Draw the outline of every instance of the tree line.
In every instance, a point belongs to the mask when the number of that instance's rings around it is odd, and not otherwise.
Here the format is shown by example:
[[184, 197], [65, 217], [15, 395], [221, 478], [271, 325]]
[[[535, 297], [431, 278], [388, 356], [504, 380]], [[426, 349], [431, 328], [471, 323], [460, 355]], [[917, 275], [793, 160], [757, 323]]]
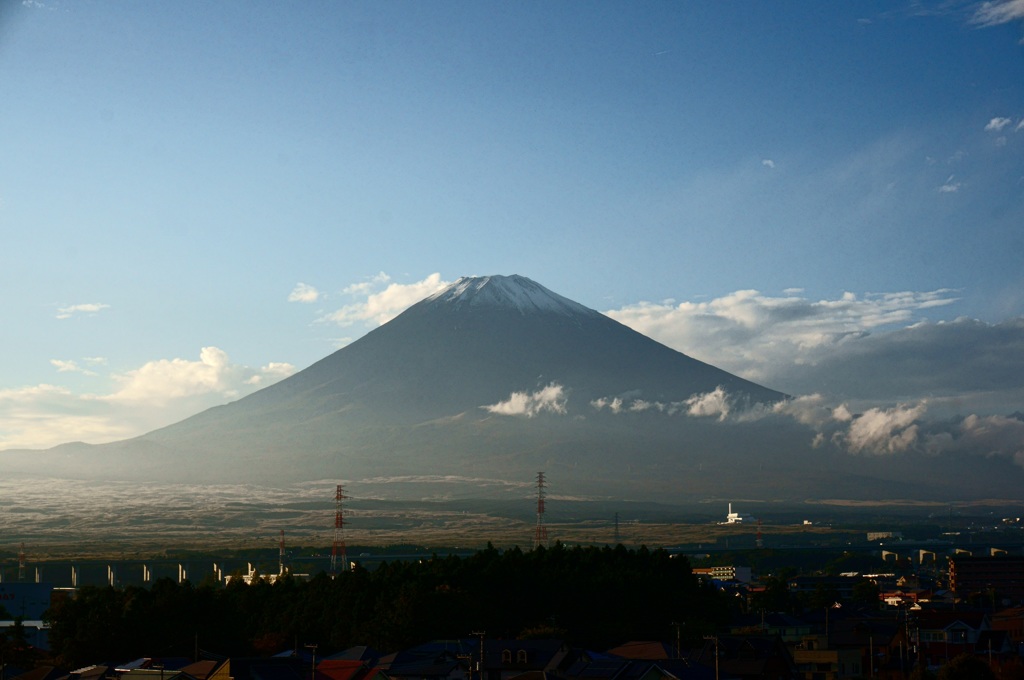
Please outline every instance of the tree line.
[[555, 546], [551, 548], [497, 550], [492, 545], [469, 557], [435, 556], [419, 561], [385, 563], [373, 571], [357, 568], [332, 578], [324, 572], [305, 582], [286, 575], [272, 584], [260, 579], [249, 585], [237, 578], [224, 585], [212, 579], [197, 585], [164, 578], [147, 587], [83, 587], [73, 596], [56, 601], [48, 613], [51, 646], [60, 662], [73, 666], [145, 656], [194, 656], [200, 649], [227, 656], [263, 655], [315, 643], [322, 654], [364, 644], [385, 652], [394, 651], [431, 639], [461, 638], [482, 629], [492, 638], [552, 637], [592, 648], [606, 648], [631, 639], [673, 639], [677, 629], [696, 637], [716, 630], [729, 619], [729, 603], [723, 595], [694, 577], [688, 559], [661, 550]]

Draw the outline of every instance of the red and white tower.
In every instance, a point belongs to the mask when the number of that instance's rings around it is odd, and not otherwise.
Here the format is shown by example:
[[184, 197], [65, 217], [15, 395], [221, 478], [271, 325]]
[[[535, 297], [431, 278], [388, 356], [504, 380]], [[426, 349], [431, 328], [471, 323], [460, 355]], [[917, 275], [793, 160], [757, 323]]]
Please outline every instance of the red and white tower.
[[537, 521], [534, 540], [534, 549], [547, 545], [547, 529], [544, 524], [545, 502], [545, 477], [544, 472], [537, 472]]
[[24, 543], [21, 543], [20, 551], [18, 556], [19, 560], [19, 564], [18, 581], [24, 581], [26, 577], [26, 558], [25, 547]]
[[338, 561], [340, 557], [342, 571], [347, 571], [349, 567], [347, 557], [345, 540], [344, 535], [344, 518], [343, 501], [350, 497], [344, 496], [343, 486], [339, 484], [336, 488], [336, 493], [335, 500], [336, 504], [335, 523], [335, 528], [330, 567], [330, 573], [333, 577], [338, 571]]

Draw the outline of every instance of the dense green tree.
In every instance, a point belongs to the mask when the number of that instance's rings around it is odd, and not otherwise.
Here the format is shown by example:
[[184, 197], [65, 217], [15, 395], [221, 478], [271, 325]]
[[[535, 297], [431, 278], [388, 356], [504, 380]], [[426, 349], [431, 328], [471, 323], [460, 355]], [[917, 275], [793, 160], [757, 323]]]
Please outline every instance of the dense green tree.
[[909, 676], [908, 680], [936, 680], [935, 674], [922, 664], [917, 664], [912, 670]]
[[877, 609], [880, 605], [879, 604], [880, 589], [876, 583], [867, 579], [863, 579], [853, 586], [852, 593], [852, 599], [854, 602], [867, 605]]
[[788, 579], [782, 576], [770, 576], [760, 580], [765, 589], [752, 597], [751, 611], [779, 612], [790, 613], [796, 609], [796, 601], [788, 586]]
[[936, 680], [995, 680], [996, 677], [991, 668], [985, 661], [971, 654], [961, 654], [951, 660], [939, 669]]
[[33, 661], [33, 651], [28, 642], [22, 617], [15, 617], [12, 625], [0, 634], [0, 657], [3, 663], [13, 665], [17, 667], [24, 667]]
[[472, 630], [485, 629], [491, 637], [535, 636], [544, 631], [557, 632], [570, 643], [607, 646], [629, 639], [666, 639], [676, 623], [693, 636], [714, 632], [728, 617], [727, 597], [696, 579], [686, 558], [660, 550], [555, 546], [527, 552], [516, 549], [501, 552], [491, 546], [467, 558], [434, 556], [421, 562], [392, 562], [372, 572], [358, 569], [332, 577], [322, 574], [305, 583], [286, 576], [272, 584], [260, 579], [249, 585], [235, 578], [226, 586], [210, 582], [198, 587], [164, 578], [148, 588], [81, 588], [76, 597], [57, 603], [50, 612], [51, 643], [63, 662], [76, 666], [101, 659], [120, 659], [148, 655], [188, 655], [195, 645], [224, 654], [261, 654], [297, 639], [326, 651], [364, 643], [383, 650], [398, 649], [427, 639], [464, 637]]

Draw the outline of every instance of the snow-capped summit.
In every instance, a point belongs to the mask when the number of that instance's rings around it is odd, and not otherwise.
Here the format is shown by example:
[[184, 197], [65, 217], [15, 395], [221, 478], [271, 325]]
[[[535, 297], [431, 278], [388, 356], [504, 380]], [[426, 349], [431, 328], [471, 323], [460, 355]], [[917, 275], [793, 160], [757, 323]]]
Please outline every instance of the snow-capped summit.
[[462, 277], [449, 286], [428, 298], [426, 302], [440, 301], [459, 307], [464, 305], [512, 308], [523, 314], [539, 311], [567, 314], [580, 314], [593, 315], [599, 313], [576, 302], [557, 294], [526, 277], [518, 275], [493, 275], [480, 277]]

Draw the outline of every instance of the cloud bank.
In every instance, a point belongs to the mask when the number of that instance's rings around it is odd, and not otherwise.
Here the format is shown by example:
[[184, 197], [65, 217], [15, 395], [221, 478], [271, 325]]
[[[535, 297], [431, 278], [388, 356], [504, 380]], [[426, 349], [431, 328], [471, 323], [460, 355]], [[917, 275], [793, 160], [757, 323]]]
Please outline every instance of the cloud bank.
[[834, 300], [810, 300], [790, 290], [786, 296], [767, 296], [754, 291], [740, 291], [703, 303], [642, 303], [604, 312], [611, 317], [679, 351], [753, 381], [792, 395], [822, 394], [833, 403], [850, 402], [856, 410], [927, 401], [929, 413], [936, 417], [962, 416], [968, 413], [1001, 414], [1024, 409], [1024, 318], [1012, 318], [996, 325], [969, 318], [930, 322], [925, 315], [931, 310], [956, 303], [955, 290], [864, 295], [846, 294]]
[[862, 295], [847, 292], [837, 299], [809, 300], [793, 291], [783, 296], [769, 296], [754, 290], [742, 290], [705, 302], [677, 302], [670, 300], [658, 303], [643, 302], [603, 312], [608, 316], [679, 351], [754, 381], [765, 381], [794, 366], [815, 363], [840, 347], [878, 330], [894, 328], [920, 320], [923, 311], [956, 303], [955, 291], [943, 289], [929, 292], [904, 292]]
[[[150, 361], [135, 369], [102, 377], [94, 371], [82, 369], [75, 360], [52, 360], [52, 365], [59, 374], [77, 372], [105, 382], [106, 389], [83, 394], [77, 393], [66, 387], [47, 384], [0, 390], [0, 449], [23, 448], [45, 448], [72, 441], [99, 443], [132, 437], [183, 419], [208, 408], [236, 399], [294, 373], [294, 367], [286, 363], [270, 363], [257, 369], [233, 363], [224, 351], [216, 347], [203, 347], [197, 360], [177, 358]], [[103, 359], [87, 358], [81, 362], [95, 366], [101, 364]]]
[[590, 402], [591, 408], [618, 416], [633, 414], [652, 413], [658, 417], [713, 418], [722, 423], [736, 425], [770, 419], [790, 420], [808, 428], [807, 444], [815, 448], [830, 445], [850, 455], [882, 456], [913, 452], [932, 455], [943, 454], [994, 456], [1007, 458], [1024, 468], [1024, 416], [980, 416], [976, 414], [939, 421], [927, 421], [928, 402], [902, 403], [887, 407], [875, 406], [855, 414], [847, 403], [832, 404], [821, 394], [804, 395], [771, 404], [746, 404], [719, 387], [711, 392], [693, 395], [684, 401], [668, 403], [644, 400], [641, 396], [601, 397]]

